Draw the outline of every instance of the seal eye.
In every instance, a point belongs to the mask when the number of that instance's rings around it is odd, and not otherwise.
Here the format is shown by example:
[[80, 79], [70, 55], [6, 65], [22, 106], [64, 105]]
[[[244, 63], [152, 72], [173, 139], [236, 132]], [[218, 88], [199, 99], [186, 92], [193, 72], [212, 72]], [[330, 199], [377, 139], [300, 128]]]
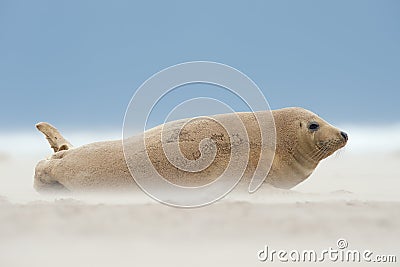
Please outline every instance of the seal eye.
[[314, 122], [310, 123], [308, 127], [310, 129], [308, 130], [315, 131], [319, 129], [319, 124], [317, 122]]

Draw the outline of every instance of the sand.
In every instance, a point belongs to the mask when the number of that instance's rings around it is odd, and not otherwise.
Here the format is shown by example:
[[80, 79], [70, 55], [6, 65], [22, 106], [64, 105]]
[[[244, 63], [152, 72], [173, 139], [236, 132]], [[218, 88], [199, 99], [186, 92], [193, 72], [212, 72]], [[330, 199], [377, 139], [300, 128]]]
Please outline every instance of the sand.
[[[269, 193], [263, 189], [252, 195], [243, 192], [230, 195], [221, 201], [206, 207], [194, 209], [182, 209], [169, 207], [155, 202], [139, 190], [131, 195], [119, 196], [77, 196], [63, 197], [38, 195], [32, 188], [33, 169], [36, 162], [50, 152], [44, 151], [15, 154], [4, 151], [0, 153], [0, 266], [145, 266], [261, 266], [279, 264], [279, 262], [260, 262], [257, 255], [267, 244], [270, 249], [303, 250], [337, 248], [336, 242], [340, 237], [347, 240], [349, 249], [370, 250], [376, 254], [397, 255], [397, 263], [387, 263], [388, 266], [398, 266], [400, 259], [400, 195], [398, 191], [400, 187], [400, 154], [397, 150], [368, 152], [358, 152], [350, 149], [323, 161], [311, 177], [292, 192], [281, 192]], [[295, 263], [296, 266], [308, 266], [310, 263]], [[355, 263], [337, 263], [333, 264], [351, 266]]]

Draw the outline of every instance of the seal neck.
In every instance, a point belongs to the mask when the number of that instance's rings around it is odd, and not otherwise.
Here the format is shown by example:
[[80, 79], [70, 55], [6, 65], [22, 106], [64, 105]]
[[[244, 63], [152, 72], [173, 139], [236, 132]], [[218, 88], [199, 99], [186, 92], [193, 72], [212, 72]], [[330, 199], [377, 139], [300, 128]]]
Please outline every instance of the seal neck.
[[292, 155], [294, 159], [296, 162], [304, 167], [309, 167], [307, 168], [313, 169], [318, 165], [319, 161], [317, 155], [318, 157], [318, 150], [309, 148], [306, 149], [301, 147], [302, 146], [297, 145], [293, 154]]

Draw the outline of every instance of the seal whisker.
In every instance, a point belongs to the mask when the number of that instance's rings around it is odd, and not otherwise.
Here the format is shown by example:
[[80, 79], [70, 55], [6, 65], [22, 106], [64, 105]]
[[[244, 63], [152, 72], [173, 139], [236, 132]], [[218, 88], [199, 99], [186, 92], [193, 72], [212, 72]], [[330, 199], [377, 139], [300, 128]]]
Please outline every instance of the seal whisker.
[[317, 149], [311, 151], [306, 153], [304, 156], [304, 157], [309, 159], [313, 161], [314, 162], [316, 162], [315, 157], [320, 151], [320, 150], [317, 146]]
[[324, 155], [327, 150], [327, 147], [324, 148], [320, 150], [320, 151], [316, 156], [316, 160], [319, 161], [323, 158]]
[[320, 142], [324, 144], [320, 146], [314, 156], [317, 157], [318, 161], [320, 160], [319, 157], [325, 153], [329, 147], [329, 142]]
[[329, 149], [329, 145], [328, 145], [324, 147], [320, 150], [320, 151], [316, 156], [316, 160], [319, 161], [325, 156], [325, 154]]
[[324, 148], [318, 148], [318, 146], [316, 150], [306, 154], [306, 156], [310, 159], [315, 162], [318, 162], [319, 160], [320, 154], [323, 153]]

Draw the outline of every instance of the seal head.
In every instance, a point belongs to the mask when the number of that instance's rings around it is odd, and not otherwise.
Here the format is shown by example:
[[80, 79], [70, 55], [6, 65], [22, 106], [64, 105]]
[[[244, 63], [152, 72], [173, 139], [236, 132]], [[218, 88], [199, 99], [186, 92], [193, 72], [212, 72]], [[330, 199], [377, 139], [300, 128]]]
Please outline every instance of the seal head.
[[277, 142], [273, 166], [270, 174], [266, 181], [276, 187], [288, 189], [293, 187], [310, 176], [321, 160], [325, 159], [339, 149], [345, 146], [348, 140], [347, 134], [326, 122], [317, 115], [309, 111], [302, 108], [286, 108], [273, 111], [277, 134]]

